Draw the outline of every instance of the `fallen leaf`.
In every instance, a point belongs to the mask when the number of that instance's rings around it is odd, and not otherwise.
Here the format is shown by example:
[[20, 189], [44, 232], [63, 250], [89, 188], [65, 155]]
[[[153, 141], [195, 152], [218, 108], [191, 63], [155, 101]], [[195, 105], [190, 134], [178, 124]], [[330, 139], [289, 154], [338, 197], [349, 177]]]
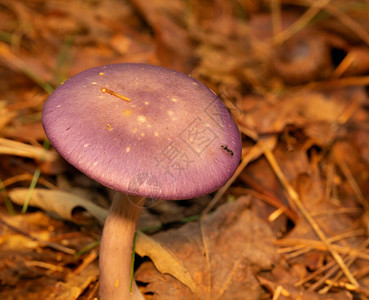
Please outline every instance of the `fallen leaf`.
[[95, 261], [94, 263], [90, 264], [80, 273], [74, 276], [70, 276], [66, 281], [60, 281], [56, 283], [54, 289], [46, 299], [49, 300], [57, 299], [60, 300], [73, 300], [78, 299], [90, 284], [97, 281], [99, 273], [98, 263]]
[[[62, 218], [76, 223], [83, 224], [94, 222], [91, 216], [97, 219], [102, 225], [107, 215], [107, 210], [83, 198], [67, 192], [56, 190], [49, 190], [37, 188], [33, 190], [29, 205], [32, 206], [38, 207], [48, 212], [53, 213]], [[16, 188], [9, 191], [9, 196], [13, 202], [19, 205], [23, 205], [29, 191], [27, 188]]]
[[135, 247], [136, 253], [142, 257], [147, 256], [155, 263], [155, 267], [161, 272], [165, 274], [170, 274], [182, 283], [188, 287], [191, 291], [196, 292], [197, 290], [196, 284], [181, 260], [167, 248], [157, 241], [153, 239], [139, 231], [137, 231], [138, 246]]
[[[261, 270], [270, 269], [276, 261], [278, 256], [272, 244], [273, 237], [268, 225], [259, 219], [249, 207], [249, 198], [241, 197], [234, 202], [223, 205], [204, 219], [205, 238], [208, 245], [210, 260], [210, 270], [208, 270], [204, 253], [199, 222], [189, 223], [178, 229], [156, 234], [154, 238], [163, 245], [164, 249], [170, 249], [171, 253], [182, 263], [196, 284], [196, 294], [192, 294], [191, 298], [188, 298], [188, 288], [178, 280], [174, 288], [168, 289], [164, 283], [169, 278], [156, 271], [147, 272], [147, 265], [144, 271], [137, 270], [135, 279], [148, 285], [143, 288], [144, 293], [153, 293], [152, 299], [204, 299], [208, 296], [212, 299], [244, 299], [247, 294], [249, 299], [259, 299], [261, 291], [254, 274]], [[156, 266], [158, 260], [162, 259], [160, 252], [150, 256]], [[208, 295], [208, 277], [210, 271], [211, 287], [210, 295]], [[176, 274], [169, 271], [168, 274], [176, 278]], [[171, 260], [160, 263], [170, 264]], [[160, 247], [153, 250], [160, 250]], [[261, 236], [264, 238], [256, 238]]]

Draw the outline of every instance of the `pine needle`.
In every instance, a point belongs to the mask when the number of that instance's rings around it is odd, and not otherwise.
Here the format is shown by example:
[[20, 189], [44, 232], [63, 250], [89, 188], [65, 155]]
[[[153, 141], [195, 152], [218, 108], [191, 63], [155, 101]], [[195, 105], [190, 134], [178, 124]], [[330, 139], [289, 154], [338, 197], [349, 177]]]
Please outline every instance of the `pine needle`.
[[310, 214], [305, 208], [301, 202], [299, 195], [297, 193], [289, 183], [285, 177], [278, 164], [274, 156], [269, 148], [265, 147], [264, 153], [268, 161], [275, 173], [277, 177], [285, 189], [291, 200], [296, 206], [313, 229], [316, 234], [321, 240], [336, 261], [351, 284], [357, 287], [359, 286], [359, 284], [350, 271], [344, 262], [342, 258], [338, 253], [334, 247], [331, 246], [327, 238], [316, 222]]

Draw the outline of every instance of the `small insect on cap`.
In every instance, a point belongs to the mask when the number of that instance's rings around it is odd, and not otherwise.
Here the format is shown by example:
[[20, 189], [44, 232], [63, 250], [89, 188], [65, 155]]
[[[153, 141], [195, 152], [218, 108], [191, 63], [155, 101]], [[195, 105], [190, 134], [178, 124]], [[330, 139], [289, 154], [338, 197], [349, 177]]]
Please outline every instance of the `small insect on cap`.
[[237, 168], [241, 154], [241, 140], [240, 133], [232, 117], [219, 98], [203, 84], [187, 75], [161, 67], [145, 64], [113, 64], [86, 70], [70, 78], [56, 89], [46, 101], [42, 115], [42, 121], [46, 134], [55, 148], [66, 160], [91, 178], [109, 187], [122, 192], [154, 198], [169, 199], [188, 199], [209, 193], [219, 188], [230, 178]]

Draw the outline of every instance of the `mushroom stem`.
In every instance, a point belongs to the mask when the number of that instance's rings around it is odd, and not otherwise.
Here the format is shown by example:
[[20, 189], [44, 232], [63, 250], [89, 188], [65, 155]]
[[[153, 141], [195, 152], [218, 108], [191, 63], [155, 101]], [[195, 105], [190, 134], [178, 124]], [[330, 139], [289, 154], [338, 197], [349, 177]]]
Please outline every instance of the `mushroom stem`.
[[113, 199], [108, 216], [105, 222], [101, 241], [99, 262], [100, 272], [100, 300], [109, 300], [144, 299], [134, 280], [131, 294], [130, 290], [131, 259], [133, 240], [136, 229], [137, 222], [142, 210], [142, 206], [144, 201], [142, 197], [130, 196], [118, 192]]

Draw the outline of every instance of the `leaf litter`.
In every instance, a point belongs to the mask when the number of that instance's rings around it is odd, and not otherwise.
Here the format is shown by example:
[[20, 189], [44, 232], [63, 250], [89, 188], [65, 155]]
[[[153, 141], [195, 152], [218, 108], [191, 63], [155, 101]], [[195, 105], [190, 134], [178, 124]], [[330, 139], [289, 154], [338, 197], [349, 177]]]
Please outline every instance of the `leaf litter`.
[[[45, 140], [40, 120], [42, 106], [51, 91], [65, 79], [87, 68], [108, 63], [135, 62], [158, 64], [188, 73], [207, 84], [220, 96], [235, 118], [243, 137], [243, 156], [238, 169], [230, 181], [216, 193], [201, 198], [184, 201], [162, 201], [144, 210], [136, 245], [135, 277], [146, 299], [366, 299], [369, 295], [369, 203], [369, 142], [368, 88], [369, 84], [369, 4], [363, 0], [347, 2], [342, 0], [311, 1], [169, 1], [77, 1], [51, 0], [13, 1], [3, 0], [0, 4], [0, 176], [1, 183], [0, 218], [0, 299], [94, 299], [98, 294], [98, 246], [101, 230], [112, 193], [83, 175], [63, 161]], [[28, 194], [30, 198], [28, 212], [20, 213]], [[36, 187], [30, 191], [32, 179], [39, 173]], [[12, 216], [11, 199], [16, 213]]]

